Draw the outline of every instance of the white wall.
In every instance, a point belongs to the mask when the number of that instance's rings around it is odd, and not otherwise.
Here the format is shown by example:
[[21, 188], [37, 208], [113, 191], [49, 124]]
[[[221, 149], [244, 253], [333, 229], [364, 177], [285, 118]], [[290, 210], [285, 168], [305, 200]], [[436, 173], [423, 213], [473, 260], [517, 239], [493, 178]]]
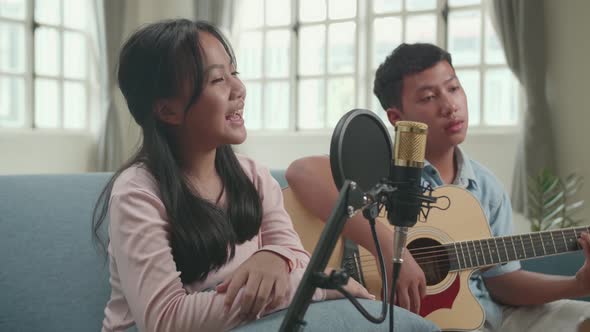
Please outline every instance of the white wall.
[[[271, 168], [285, 168], [294, 160], [303, 156], [329, 153], [330, 143], [332, 132], [307, 134], [303, 133], [286, 134], [280, 137], [257, 133], [250, 133], [245, 143], [236, 147], [236, 151], [250, 156]], [[513, 169], [513, 163], [516, 151], [516, 133], [514, 132], [498, 135], [490, 133], [479, 133], [475, 132], [469, 134], [468, 140], [462, 146], [471, 157], [481, 162], [493, 171], [508, 189], [511, 185]]]
[[95, 170], [96, 158], [96, 146], [94, 136], [84, 133], [68, 133], [52, 131], [10, 130], [0, 130], [0, 174], [60, 173], [77, 173]]
[[[588, 35], [590, 31], [590, 20], [587, 15], [590, 11], [590, 1], [582, 0], [568, 0], [564, 1], [550, 0], [545, 0], [546, 19], [547, 23], [548, 87], [549, 105], [554, 112], [553, 121], [557, 144], [557, 157], [560, 167], [560, 172], [564, 175], [574, 171], [585, 177], [586, 183], [582, 190], [580, 197], [586, 201], [586, 207], [590, 202], [590, 151], [588, 143], [588, 136], [590, 129], [590, 107], [588, 100], [590, 85], [590, 68], [589, 64], [590, 42]], [[585, 221], [590, 223], [590, 218], [586, 216]], [[579, 217], [585, 217], [582, 211]], [[585, 212], [590, 210], [587, 206]]]

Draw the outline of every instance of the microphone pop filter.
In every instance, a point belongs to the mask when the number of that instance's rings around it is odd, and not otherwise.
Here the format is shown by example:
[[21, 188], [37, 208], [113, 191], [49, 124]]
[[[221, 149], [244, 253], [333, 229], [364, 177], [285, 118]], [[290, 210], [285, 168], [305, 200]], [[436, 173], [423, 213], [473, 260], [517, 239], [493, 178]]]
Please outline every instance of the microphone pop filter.
[[369, 190], [384, 178], [389, 177], [392, 157], [392, 142], [387, 129], [380, 118], [372, 112], [364, 109], [354, 109], [345, 114], [338, 122], [332, 136], [330, 148], [330, 164], [336, 187], [340, 190], [345, 180], [355, 181], [362, 191]]

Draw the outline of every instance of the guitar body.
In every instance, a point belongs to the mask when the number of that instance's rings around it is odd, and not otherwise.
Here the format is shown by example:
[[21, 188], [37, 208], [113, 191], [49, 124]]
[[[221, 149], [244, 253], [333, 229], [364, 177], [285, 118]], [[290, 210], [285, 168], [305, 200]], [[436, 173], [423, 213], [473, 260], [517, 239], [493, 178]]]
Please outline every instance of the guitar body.
[[[325, 225], [326, 224], [309, 212], [297, 199], [291, 189], [288, 187], [282, 190], [283, 195], [284, 207], [292, 220], [295, 231], [297, 232], [302, 242], [302, 244], [305, 250], [312, 254], [320, 237], [322, 231]], [[334, 249], [327, 266], [334, 268], [339, 268], [342, 260], [343, 252], [343, 241], [340, 237]]]
[[[422, 264], [415, 258], [425, 272], [427, 280], [427, 295], [421, 305], [421, 315], [432, 321], [443, 330], [467, 331], [479, 328], [485, 322], [485, 314], [482, 307], [469, 289], [469, 279], [473, 270], [469, 270], [449, 272], [443, 259], [433, 264]], [[469, 192], [457, 186], [440, 186], [431, 193], [436, 197], [447, 196], [451, 202], [446, 210], [432, 208], [426, 221], [419, 221], [409, 232], [406, 246], [410, 249], [430, 247], [434, 245], [474, 239], [490, 238], [491, 234], [486, 218], [476, 198]], [[293, 222], [295, 229], [300, 236], [305, 249], [312, 253], [325, 224], [301, 205], [291, 190], [287, 187], [283, 192], [285, 207]], [[381, 291], [381, 281], [375, 258], [371, 256], [361, 262], [367, 289], [373, 294], [378, 295]], [[327, 266], [339, 267], [342, 259], [342, 241], [339, 240]], [[448, 204], [448, 200], [440, 199], [436, 206], [444, 209]], [[361, 257], [369, 257], [370, 253], [359, 246]], [[392, 228], [386, 218], [381, 217], [377, 220]]]
[[[432, 321], [443, 330], [472, 330], [480, 328], [485, 320], [485, 314], [482, 307], [469, 289], [469, 279], [474, 270], [468, 270], [451, 272], [445, 271], [445, 265], [442, 260], [434, 264], [420, 264], [426, 274], [427, 282], [427, 295], [421, 304], [421, 316]], [[407, 243], [408, 249], [427, 247], [437, 244], [453, 243], [458, 241], [479, 239], [491, 237], [491, 232], [484, 213], [476, 198], [468, 191], [456, 186], [442, 186], [435, 189], [431, 195], [438, 197], [447, 196], [451, 203], [447, 210], [431, 209], [426, 221], [420, 221], [409, 231]], [[438, 205], [446, 205], [449, 201], [439, 199]]]

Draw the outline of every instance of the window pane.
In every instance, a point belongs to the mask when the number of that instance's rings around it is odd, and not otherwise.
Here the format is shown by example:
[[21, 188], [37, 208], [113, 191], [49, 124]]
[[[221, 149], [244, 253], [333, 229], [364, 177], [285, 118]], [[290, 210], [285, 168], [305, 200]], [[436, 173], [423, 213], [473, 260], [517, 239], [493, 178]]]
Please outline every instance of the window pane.
[[270, 26], [287, 25], [291, 23], [291, 0], [266, 0], [266, 24]]
[[328, 82], [328, 118], [327, 120], [329, 128], [333, 128], [344, 114], [349, 111], [352, 110], [355, 104], [355, 97], [354, 82], [353, 78], [340, 78], [336, 79], [330, 79]]
[[325, 102], [325, 91], [324, 80], [310, 79], [305, 79], [299, 81], [299, 98], [298, 102], [299, 106], [298, 115], [298, 129], [311, 129], [324, 128]]
[[517, 113], [518, 109], [517, 100], [517, 94], [519, 90], [517, 82], [508, 68], [490, 69], [486, 71], [485, 76], [484, 120], [486, 124], [495, 125], [515, 125], [517, 120]]
[[329, 19], [336, 19], [351, 18], [356, 16], [356, 0], [329, 0]]
[[373, 93], [371, 101], [372, 105], [371, 111], [373, 111], [383, 122], [386, 127], [392, 127], [391, 123], [390, 123], [386, 112], [382, 107], [379, 101], [375, 95]]
[[266, 84], [265, 88], [264, 121], [264, 127], [267, 129], [287, 129], [289, 122], [290, 98], [288, 82], [271, 82]]
[[20, 127], [24, 126], [25, 103], [24, 90], [24, 79], [16, 77], [0, 77], [0, 127]]
[[467, 11], [453, 11], [449, 14], [448, 37], [448, 45], [449, 51], [453, 56], [453, 64], [458, 65], [468, 65], [480, 63], [481, 35], [481, 12], [478, 10], [471, 10]]
[[436, 7], [436, 0], [406, 0], [406, 10], [410, 11], [435, 9]]
[[299, 35], [299, 73], [303, 75], [311, 75], [324, 73], [325, 61], [325, 25], [315, 25], [317, 26], [301, 27]]
[[87, 51], [86, 40], [83, 34], [74, 32], [64, 32], [64, 65], [64, 74], [66, 78], [77, 78], [81, 79], [87, 77]]
[[0, 22], [0, 70], [2, 71], [16, 73], [23, 73], [25, 69], [25, 44], [24, 25], [19, 24], [5, 23]]
[[260, 78], [262, 75], [262, 32], [246, 32], [241, 34], [238, 50], [238, 67], [242, 77], [245, 78]]
[[59, 127], [60, 120], [59, 111], [59, 99], [58, 84], [56, 80], [44, 79], [35, 79], [35, 126], [39, 128], [55, 128]]
[[64, 0], [64, 26], [73, 28], [78, 29], [84, 29], [88, 21], [87, 14], [89, 9], [89, 5], [88, 0]]
[[243, 117], [246, 125], [248, 129], [262, 129], [262, 105], [261, 101], [262, 95], [261, 88], [261, 84], [257, 82], [245, 82], [247, 89], [247, 96], [245, 102], [245, 107]]
[[396, 47], [401, 43], [401, 29], [402, 27], [401, 18], [397, 17], [388, 17], [384, 18], [375, 19], [374, 24], [374, 34], [373, 65], [373, 69], [377, 68], [393, 50]]
[[300, 7], [299, 8], [299, 19], [303, 22], [321, 21], [326, 19], [326, 0], [300, 0], [299, 3]]
[[241, 0], [239, 9], [240, 17], [240, 23], [241, 27], [245, 28], [249, 28], [260, 27], [263, 25], [263, 7], [264, 3], [263, 0]]
[[87, 105], [86, 89], [83, 84], [75, 82], [64, 82], [64, 127], [68, 129], [83, 129], [86, 127]]
[[457, 6], [461, 6], [470, 5], [480, 4], [481, 0], [449, 0], [449, 6], [453, 7]]
[[373, 0], [374, 7], [373, 9], [375, 13], [393, 12], [397, 12], [401, 11], [401, 0]]
[[35, 30], [35, 73], [42, 75], [51, 75], [55, 76], [59, 75], [61, 66], [60, 64], [61, 58], [60, 47], [60, 36], [58, 30], [56, 29], [45, 27], [40, 27]]
[[485, 62], [488, 64], [505, 64], [505, 55], [495, 30], [492, 25], [489, 17], [486, 17], [485, 33], [486, 37], [485, 42]]
[[481, 123], [480, 114], [481, 116], [480, 107], [480, 75], [479, 70], [457, 70], [456, 73], [466, 94], [468, 105], [469, 125], [478, 125]]
[[355, 46], [356, 24], [353, 22], [346, 22], [342, 23], [337, 23], [329, 25], [329, 34], [328, 38], [329, 42], [329, 73], [350, 73], [354, 71], [355, 63]]
[[431, 43], [436, 44], [437, 33], [436, 22], [436, 18], [435, 14], [426, 14], [424, 15], [413, 15], [407, 17], [406, 26], [406, 42], [411, 43], [420, 42]]
[[26, 7], [25, 0], [0, 0], [0, 17], [3, 17], [17, 19], [25, 19], [25, 9]]
[[35, 21], [39, 23], [46, 24], [59, 25], [61, 22], [61, 16], [60, 12], [61, 6], [61, 0], [35, 0], [35, 6], [34, 17]]
[[290, 63], [289, 59], [290, 55], [291, 35], [289, 30], [273, 30], [266, 33], [265, 58], [265, 73], [267, 77], [288, 77]]

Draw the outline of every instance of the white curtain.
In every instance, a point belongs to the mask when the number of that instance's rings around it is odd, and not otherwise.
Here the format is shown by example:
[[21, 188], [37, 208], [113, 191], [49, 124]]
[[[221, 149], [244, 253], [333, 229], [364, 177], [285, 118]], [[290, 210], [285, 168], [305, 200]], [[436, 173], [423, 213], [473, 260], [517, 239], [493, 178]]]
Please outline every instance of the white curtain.
[[195, 10], [195, 19], [208, 21], [216, 25], [226, 36], [230, 37], [233, 28], [234, 4], [237, 0], [195, 0], [194, 6]]
[[123, 163], [123, 144], [120, 126], [119, 113], [115, 104], [114, 95], [117, 88], [115, 68], [123, 33], [123, 24], [125, 16], [125, 2], [118, 0], [98, 0], [94, 1], [96, 7], [97, 19], [97, 29], [99, 60], [99, 75], [101, 95], [100, 108], [100, 128], [98, 140], [97, 171], [114, 171]]
[[492, 20], [505, 51], [507, 63], [525, 90], [526, 102], [522, 134], [519, 140], [512, 189], [512, 202], [514, 211], [527, 214], [527, 177], [536, 175], [540, 169], [547, 168], [556, 171], [555, 145], [551, 114], [546, 95], [546, 74], [547, 70], [545, 40], [545, 17], [543, 1], [533, 0], [494, 0], [490, 3], [492, 14]]

